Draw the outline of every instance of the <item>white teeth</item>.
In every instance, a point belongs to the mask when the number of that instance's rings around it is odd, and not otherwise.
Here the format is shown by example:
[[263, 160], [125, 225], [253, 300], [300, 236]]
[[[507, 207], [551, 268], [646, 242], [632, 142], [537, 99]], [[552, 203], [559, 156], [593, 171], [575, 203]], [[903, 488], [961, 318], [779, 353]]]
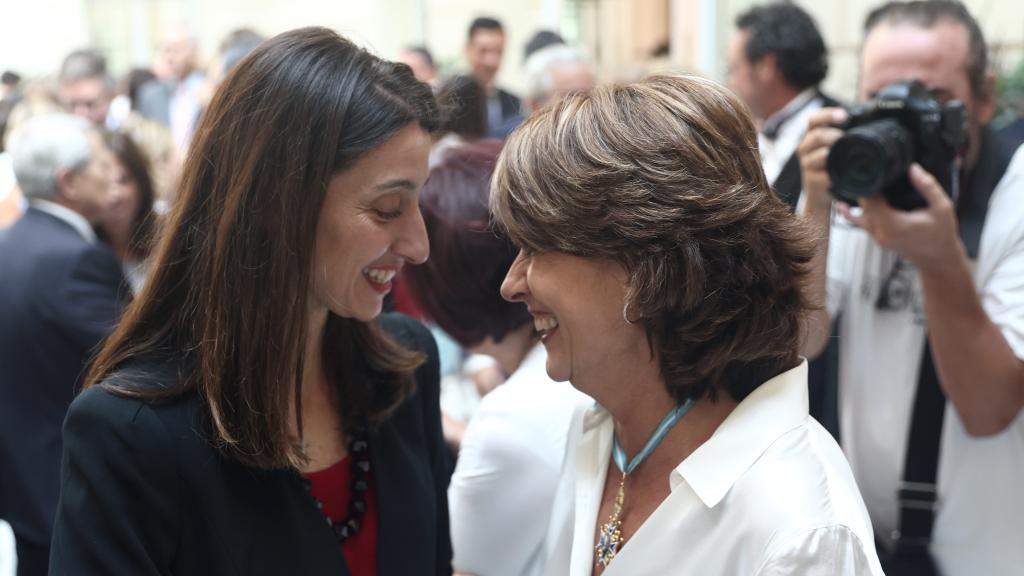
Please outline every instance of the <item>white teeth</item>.
[[552, 316], [548, 316], [540, 318], [534, 318], [535, 329], [539, 332], [545, 333], [551, 331], [558, 326], [558, 322], [556, 318]]
[[394, 277], [397, 272], [396, 270], [366, 269], [363, 273], [374, 282], [379, 284], [383, 284], [389, 282]]

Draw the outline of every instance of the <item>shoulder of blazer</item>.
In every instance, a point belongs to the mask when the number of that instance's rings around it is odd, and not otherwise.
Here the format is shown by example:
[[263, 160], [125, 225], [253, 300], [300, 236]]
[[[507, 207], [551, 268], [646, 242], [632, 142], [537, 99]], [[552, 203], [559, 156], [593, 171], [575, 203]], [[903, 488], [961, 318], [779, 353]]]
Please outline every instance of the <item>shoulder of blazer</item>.
[[406, 347], [430, 355], [431, 351], [436, 351], [436, 345], [428, 329], [421, 323], [410, 317], [400, 313], [387, 313], [379, 316], [377, 322], [386, 333]]
[[34, 247], [36, 250], [58, 248], [70, 251], [85, 251], [91, 246], [90, 242], [84, 238], [70, 225], [51, 215], [31, 207], [17, 220], [0, 234], [0, 242], [9, 242], [19, 246], [21, 252], [27, 252]]
[[180, 359], [145, 359], [131, 362], [107, 376], [103, 381], [89, 389], [100, 388], [110, 396], [116, 398], [118, 402], [129, 402], [148, 407], [168, 429], [174, 429], [174, 434], [182, 439], [187, 436], [191, 436], [206, 449], [208, 444], [204, 436], [204, 427], [201, 422], [201, 407], [198, 394], [194, 391], [188, 391], [159, 400], [146, 400], [127, 397], [110, 390], [109, 386], [118, 386], [133, 390], [158, 392], [171, 390], [178, 387], [187, 369], [184, 361]]

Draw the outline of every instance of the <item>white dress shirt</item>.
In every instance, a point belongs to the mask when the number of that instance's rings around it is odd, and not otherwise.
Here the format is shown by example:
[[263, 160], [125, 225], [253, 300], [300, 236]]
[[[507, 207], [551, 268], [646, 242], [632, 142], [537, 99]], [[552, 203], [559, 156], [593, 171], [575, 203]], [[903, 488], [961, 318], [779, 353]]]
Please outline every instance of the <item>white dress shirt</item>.
[[8, 523], [0, 518], [0, 576], [17, 576], [17, 570], [16, 543], [13, 531]]
[[[876, 576], [883, 574], [875, 551], [871, 524], [851, 472], [834, 439], [808, 414], [806, 361], [799, 366], [767, 381], [742, 401], [704, 444], [684, 460], [668, 475], [670, 494], [627, 541], [604, 571], [604, 576], [749, 576], [753, 575]], [[572, 474], [564, 475], [558, 506], [550, 527], [547, 572], [550, 576], [590, 576], [593, 565], [597, 517], [607, 473], [613, 434], [613, 420], [603, 408], [593, 406], [576, 425], [583, 435], [569, 445], [575, 449], [575, 498], [567, 497]]]
[[566, 382], [554, 382], [546, 373], [546, 353], [542, 344], [537, 344], [507, 381], [484, 397], [466, 430], [448, 493], [455, 571], [487, 576], [533, 576], [542, 573], [544, 562], [543, 542], [565, 456], [567, 435], [577, 407], [593, 405], [593, 401]]
[[80, 214], [64, 206], [54, 202], [43, 199], [35, 198], [30, 201], [30, 206], [57, 218], [70, 226], [74, 229], [85, 239], [90, 243], [97, 243], [97, 236], [91, 224]]
[[[923, 292], [915, 269], [905, 263], [900, 283], [905, 287], [896, 309], [878, 310], [875, 304], [897, 257], [879, 246], [864, 232], [837, 215], [831, 228], [828, 264], [828, 308], [833, 319], [841, 311], [839, 386], [843, 445], [882, 543], [888, 546], [898, 523], [897, 487], [901, 479], [911, 412], [926, 335]], [[969, 436], [951, 403], [947, 403], [940, 448], [937, 482], [938, 496], [931, 550], [945, 576], [1004, 576], [1024, 574], [1024, 411], [1000, 434], [980, 438]], [[1018, 358], [1024, 360], [1024, 147], [1020, 148], [991, 196], [976, 261], [971, 262], [971, 272], [983, 307]]]

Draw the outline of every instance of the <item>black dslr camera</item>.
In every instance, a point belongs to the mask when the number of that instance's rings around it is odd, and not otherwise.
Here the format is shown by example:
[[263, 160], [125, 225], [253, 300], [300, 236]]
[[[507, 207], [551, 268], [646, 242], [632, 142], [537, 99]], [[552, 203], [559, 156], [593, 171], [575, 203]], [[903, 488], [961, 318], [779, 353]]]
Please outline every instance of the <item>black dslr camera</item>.
[[827, 159], [827, 167], [832, 183], [832, 195], [851, 205], [856, 205], [859, 198], [882, 194], [890, 205], [900, 210], [911, 210], [926, 206], [927, 202], [911, 185], [907, 172], [912, 162], [917, 162], [937, 179], [947, 193], [956, 196], [959, 180], [954, 161], [966, 142], [965, 110], [961, 101], [951, 101], [943, 108], [919, 81], [900, 81], [885, 86], [872, 102], [849, 109], [849, 118], [843, 127], [847, 132], [832, 146]]

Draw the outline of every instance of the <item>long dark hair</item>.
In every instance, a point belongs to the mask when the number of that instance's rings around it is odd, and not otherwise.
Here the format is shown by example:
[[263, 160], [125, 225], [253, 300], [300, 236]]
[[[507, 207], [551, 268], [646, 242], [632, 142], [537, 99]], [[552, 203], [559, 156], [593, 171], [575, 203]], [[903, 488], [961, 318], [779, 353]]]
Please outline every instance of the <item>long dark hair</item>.
[[[281, 34], [259, 46], [228, 75], [201, 119], [183, 170], [178, 199], [155, 253], [152, 276], [92, 365], [85, 387], [98, 384], [134, 358], [171, 357], [183, 367], [179, 383], [169, 390], [111, 379], [102, 384], [113, 393], [154, 401], [194, 391], [199, 395], [216, 446], [225, 456], [262, 468], [300, 466], [305, 460], [290, 429], [291, 407], [298, 416], [308, 318], [307, 306], [315, 233], [330, 178], [413, 122], [431, 133], [437, 128], [437, 109], [429, 87], [416, 81], [407, 66], [381, 60], [327, 29], [305, 28]], [[414, 370], [423, 356], [403, 349], [375, 325], [329, 315], [324, 337], [324, 369], [336, 387], [345, 426], [378, 421], [410, 392]]]
[[127, 249], [128, 256], [135, 260], [144, 260], [150, 255], [154, 235], [155, 219], [153, 208], [155, 196], [153, 182], [150, 172], [150, 161], [129, 135], [119, 132], [106, 132], [104, 136], [104, 143], [122, 165], [135, 184], [138, 196], [138, 207], [133, 217]]

